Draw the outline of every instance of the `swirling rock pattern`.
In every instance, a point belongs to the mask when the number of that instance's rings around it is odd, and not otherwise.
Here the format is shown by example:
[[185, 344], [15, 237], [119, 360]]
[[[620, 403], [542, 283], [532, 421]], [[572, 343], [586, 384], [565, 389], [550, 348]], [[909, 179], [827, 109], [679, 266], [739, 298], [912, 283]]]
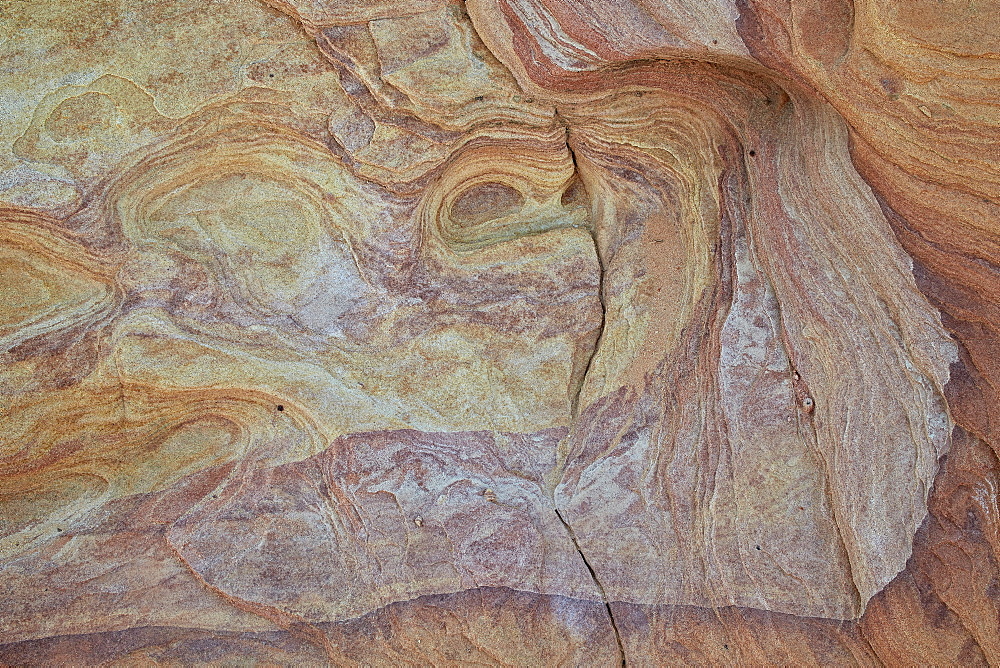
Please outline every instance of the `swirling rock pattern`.
[[13, 664], [222, 663], [617, 665], [678, 663], [994, 664], [1000, 661], [1000, 433], [1000, 289], [999, 4], [854, 0], [795, 1], [329, 0], [20, 3], [0, 2], [4, 72], [0, 134], [0, 661]]

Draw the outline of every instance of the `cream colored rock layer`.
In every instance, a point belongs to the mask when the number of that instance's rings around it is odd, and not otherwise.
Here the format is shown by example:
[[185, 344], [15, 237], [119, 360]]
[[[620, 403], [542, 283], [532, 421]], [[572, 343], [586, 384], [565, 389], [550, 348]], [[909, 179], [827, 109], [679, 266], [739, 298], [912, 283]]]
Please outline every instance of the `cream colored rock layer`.
[[[317, 624], [353, 618], [416, 597], [491, 586], [603, 602], [748, 607], [815, 617], [853, 619], [906, 564], [952, 424], [942, 393], [956, 353], [872, 192], [853, 167], [837, 84], [779, 74], [740, 37], [735, 5], [665, 6], [625, 21], [601, 4], [586, 16], [571, 2], [273, 3], [8, 6], [4, 16], [6, 77], [0, 130], [2, 414], [0, 437], [0, 564], [15, 611], [0, 627], [0, 641], [187, 622], [208, 629], [290, 628], [333, 656]], [[92, 615], [91, 596], [116, 615]], [[606, 19], [607, 35], [585, 28]]]

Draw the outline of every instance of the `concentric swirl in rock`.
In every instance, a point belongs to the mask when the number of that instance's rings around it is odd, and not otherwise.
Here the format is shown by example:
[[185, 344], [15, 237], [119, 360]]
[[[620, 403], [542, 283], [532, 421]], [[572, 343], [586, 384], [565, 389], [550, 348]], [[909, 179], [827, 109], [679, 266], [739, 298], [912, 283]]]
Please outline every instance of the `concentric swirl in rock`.
[[[105, 26], [78, 2], [6, 13], [15, 38], [2, 42], [14, 92], [0, 96], [0, 350], [0, 596], [11, 604], [0, 625], [0, 641], [42, 647], [50, 636], [136, 637], [139, 629], [185, 625], [230, 638], [281, 637], [298, 659], [366, 662], [344, 637], [379, 616], [475, 610], [474, 594], [520, 611], [540, 605], [557, 629], [579, 627], [631, 658], [646, 645], [677, 652], [677, 625], [742, 624], [748, 635], [784, 619], [791, 637], [844, 633], [850, 646], [831, 661], [905, 654], [877, 620], [904, 617], [922, 583], [883, 590], [907, 564], [923, 573], [951, 544], [977, 556], [961, 589], [941, 592], [987, 653], [990, 638], [980, 630], [997, 552], [978, 522], [996, 521], [988, 502], [995, 403], [997, 159], [990, 139], [998, 124], [989, 88], [997, 77], [992, 32], [954, 27], [974, 20], [974, 8], [936, 8], [941, 25], [921, 18], [921, 6], [888, 2], [592, 3], [563, 0], [236, 1], [218, 7], [187, 1], [111, 8]], [[920, 533], [940, 458], [952, 447], [953, 415], [960, 424], [941, 488], [979, 490], [930, 503], [935, 514]], [[607, 612], [609, 628], [589, 627]]]

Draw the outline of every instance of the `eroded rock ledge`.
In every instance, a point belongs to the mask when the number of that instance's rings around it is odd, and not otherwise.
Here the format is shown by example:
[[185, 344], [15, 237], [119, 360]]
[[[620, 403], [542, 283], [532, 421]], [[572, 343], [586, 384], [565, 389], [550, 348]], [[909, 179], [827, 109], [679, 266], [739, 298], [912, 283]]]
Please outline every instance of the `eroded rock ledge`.
[[576, 665], [661, 662], [996, 663], [1000, 615], [997, 432], [1000, 168], [994, 85], [1000, 7], [888, 2], [583, 2], [563, 0], [183, 2], [158, 4], [6, 3], [0, 168], [0, 416], [0, 662], [16, 664], [192, 661]]

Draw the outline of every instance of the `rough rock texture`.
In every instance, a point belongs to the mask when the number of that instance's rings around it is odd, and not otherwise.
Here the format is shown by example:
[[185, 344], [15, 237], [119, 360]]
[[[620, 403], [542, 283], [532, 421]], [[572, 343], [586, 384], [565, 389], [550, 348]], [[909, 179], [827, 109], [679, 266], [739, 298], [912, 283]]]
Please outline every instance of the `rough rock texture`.
[[1000, 3], [881, 0], [614, 0], [213, 0], [0, 2], [0, 663], [23, 665], [134, 663], [657, 665], [676, 663], [1000, 664], [1000, 97]]

